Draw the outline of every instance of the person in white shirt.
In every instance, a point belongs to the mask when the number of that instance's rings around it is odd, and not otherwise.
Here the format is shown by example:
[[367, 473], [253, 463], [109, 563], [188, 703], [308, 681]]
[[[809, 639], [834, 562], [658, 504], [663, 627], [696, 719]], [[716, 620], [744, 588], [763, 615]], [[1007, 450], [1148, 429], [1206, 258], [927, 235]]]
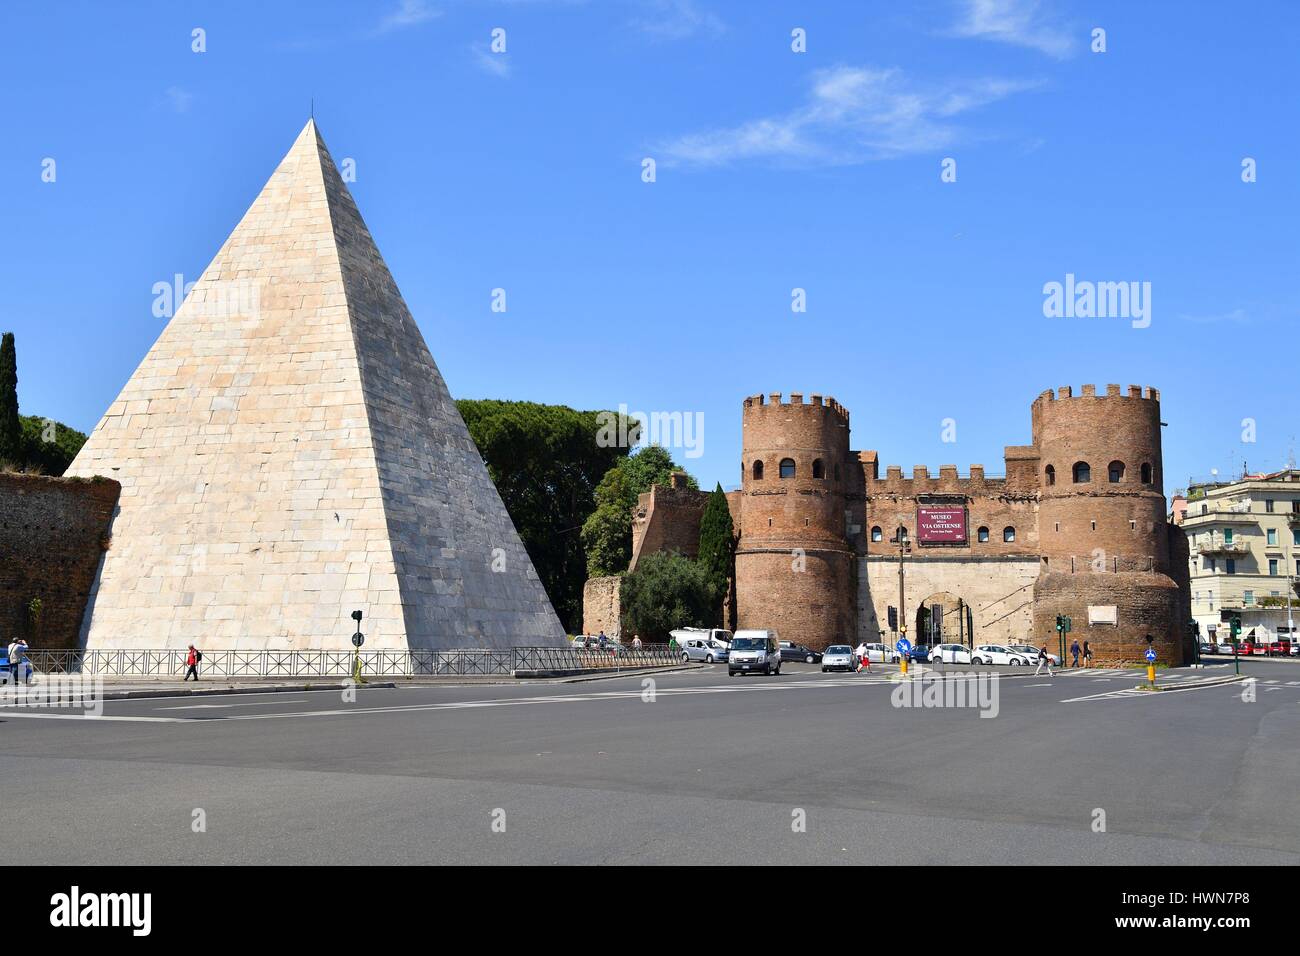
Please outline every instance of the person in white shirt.
[[19, 639], [16, 639], [7, 646], [7, 652], [9, 667], [12, 683], [16, 686], [19, 682], [18, 678], [22, 653]]
[[854, 649], [859, 662], [858, 671], [865, 670], [870, 670], [869, 652], [865, 640]]

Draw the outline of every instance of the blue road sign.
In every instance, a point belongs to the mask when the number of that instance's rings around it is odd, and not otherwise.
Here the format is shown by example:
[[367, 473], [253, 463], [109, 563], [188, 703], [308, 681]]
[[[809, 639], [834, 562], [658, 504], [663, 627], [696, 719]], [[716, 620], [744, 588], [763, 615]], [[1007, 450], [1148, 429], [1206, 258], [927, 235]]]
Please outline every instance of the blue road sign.
[[1156, 653], [1153, 648], [1146, 651], [1145, 657], [1148, 663], [1155, 663], [1157, 657]]
[[900, 638], [896, 643], [896, 650], [901, 654], [907, 655], [911, 649], [911, 644], [909, 640], [905, 638]]

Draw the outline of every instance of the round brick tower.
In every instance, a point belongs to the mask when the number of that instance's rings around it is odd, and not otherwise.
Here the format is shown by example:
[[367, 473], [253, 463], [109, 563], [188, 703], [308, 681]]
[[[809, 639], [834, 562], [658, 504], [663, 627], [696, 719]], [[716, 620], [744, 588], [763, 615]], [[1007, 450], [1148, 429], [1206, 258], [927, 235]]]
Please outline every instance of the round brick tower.
[[1034, 590], [1033, 640], [1057, 650], [1056, 614], [1070, 615], [1073, 627], [1066, 640], [1088, 641], [1098, 661], [1142, 661], [1150, 635], [1161, 663], [1181, 663], [1183, 617], [1179, 587], [1171, 575], [1170, 550], [1163, 485], [1159, 395], [1155, 389], [1132, 386], [1123, 395], [1119, 385], [1108, 385], [1104, 397], [1088, 384], [1077, 397], [1069, 387], [1043, 393], [1032, 405], [1033, 441], [1039, 452], [1039, 537], [1042, 566]]
[[845, 492], [849, 477], [849, 414], [835, 399], [812, 394], [810, 404], [804, 404], [802, 394], [792, 393], [786, 403], [777, 392], [766, 402], [761, 394], [743, 401], [741, 532], [735, 560], [738, 628], [775, 628], [782, 638], [820, 649], [832, 643], [849, 643], [854, 638], [853, 553], [845, 535]]

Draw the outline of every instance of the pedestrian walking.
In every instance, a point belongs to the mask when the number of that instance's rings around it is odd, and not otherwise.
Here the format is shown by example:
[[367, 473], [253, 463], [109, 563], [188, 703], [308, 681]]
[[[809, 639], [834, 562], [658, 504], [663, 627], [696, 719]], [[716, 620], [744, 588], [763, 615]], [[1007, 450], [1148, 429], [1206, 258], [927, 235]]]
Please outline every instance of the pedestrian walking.
[[638, 635], [634, 635], [632, 643], [633, 648], [638, 651], [642, 649], [642, 642]]
[[18, 678], [23, 649], [27, 645], [19, 638], [15, 638], [7, 647], [8, 666], [10, 673], [12, 682], [16, 687], [19, 682]]
[[29, 645], [25, 638], [19, 638], [18, 642], [19, 654], [18, 652], [19, 673], [22, 677], [24, 683], [30, 684], [32, 671], [27, 658], [28, 656]]
[[858, 661], [857, 672], [865, 671], [870, 672], [869, 650], [865, 641], [862, 641], [854, 651]]
[[605, 649], [608, 639], [602, 628], [599, 634], [598, 639], [598, 643], [601, 650]]
[[1051, 659], [1047, 651], [1047, 645], [1043, 644], [1040, 648], [1037, 660], [1037, 667], [1034, 676], [1038, 676], [1044, 667], [1046, 667], [1048, 676], [1052, 677]]
[[202, 659], [202, 652], [198, 650], [192, 643], [188, 648], [188, 653], [186, 661], [188, 669], [185, 676], [184, 681], [188, 681], [192, 676], [196, 683], [199, 679], [198, 670], [198, 665]]
[[1080, 646], [1077, 639], [1074, 639], [1070, 650], [1072, 657], [1072, 667], [1076, 668], [1079, 667], [1080, 650]]
[[1091, 666], [1092, 656], [1092, 651], [1089, 642], [1085, 641], [1083, 645], [1083, 655], [1084, 667], [1087, 668]]

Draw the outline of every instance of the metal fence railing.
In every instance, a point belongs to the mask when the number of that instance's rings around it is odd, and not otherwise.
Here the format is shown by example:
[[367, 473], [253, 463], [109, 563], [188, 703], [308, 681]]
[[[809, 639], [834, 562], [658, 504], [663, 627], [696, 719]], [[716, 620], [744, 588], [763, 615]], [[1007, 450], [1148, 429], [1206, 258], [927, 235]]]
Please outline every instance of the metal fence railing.
[[[680, 663], [679, 654], [667, 645], [648, 645], [637, 649], [613, 644], [605, 649], [564, 647], [520, 647], [500, 649], [412, 650], [363, 650], [358, 653], [363, 677], [475, 676], [504, 676], [669, 666]], [[324, 677], [341, 678], [353, 675], [354, 652], [342, 650], [205, 650], [198, 670], [206, 677]], [[105, 676], [155, 678], [184, 675], [188, 651], [163, 649], [110, 650], [31, 649], [26, 653], [36, 673], [59, 674], [87, 673]]]

